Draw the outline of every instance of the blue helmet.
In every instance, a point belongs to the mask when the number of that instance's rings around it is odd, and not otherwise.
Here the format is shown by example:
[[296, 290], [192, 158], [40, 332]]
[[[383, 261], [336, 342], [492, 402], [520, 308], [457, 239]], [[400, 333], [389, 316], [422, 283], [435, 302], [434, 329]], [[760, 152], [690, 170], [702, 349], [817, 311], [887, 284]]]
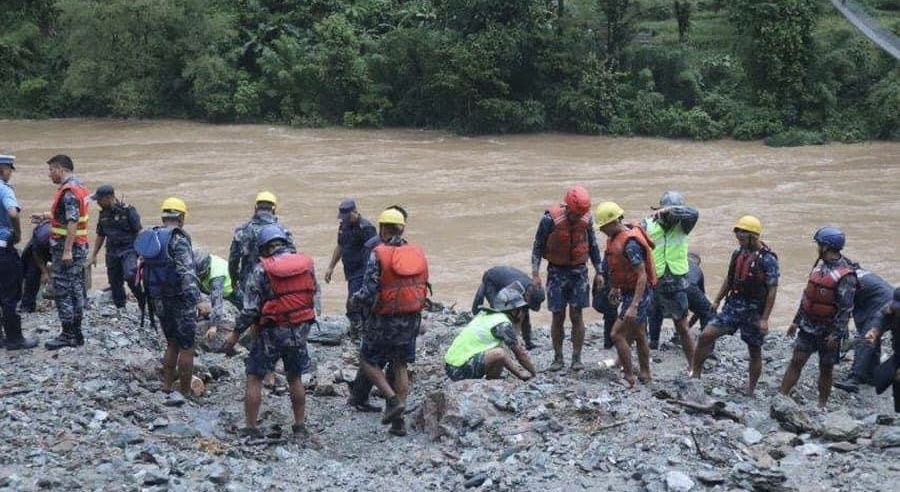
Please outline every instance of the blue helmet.
[[814, 235], [813, 239], [818, 244], [824, 245], [836, 251], [842, 250], [845, 245], [846, 239], [844, 233], [838, 228], [831, 226], [825, 226], [818, 229]]
[[670, 206], [683, 206], [685, 202], [684, 196], [680, 192], [672, 190], [668, 190], [660, 197], [659, 204], [659, 208]]
[[260, 229], [257, 238], [257, 248], [261, 251], [269, 242], [276, 240], [288, 241], [285, 231], [279, 226], [272, 224], [267, 224]]

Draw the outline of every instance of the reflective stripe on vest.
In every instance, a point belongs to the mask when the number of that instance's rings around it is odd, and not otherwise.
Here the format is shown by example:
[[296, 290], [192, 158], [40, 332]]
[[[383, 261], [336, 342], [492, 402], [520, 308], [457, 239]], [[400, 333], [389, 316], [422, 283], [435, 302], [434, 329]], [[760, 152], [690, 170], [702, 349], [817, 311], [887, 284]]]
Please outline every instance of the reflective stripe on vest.
[[492, 334], [491, 329], [499, 324], [511, 322], [505, 314], [487, 311], [480, 311], [461, 331], [453, 341], [444, 358], [445, 362], [454, 367], [461, 367], [472, 357], [480, 353], [501, 345], [502, 340], [497, 338]]
[[590, 226], [590, 213], [583, 214], [574, 223], [569, 221], [565, 206], [556, 206], [547, 211], [554, 222], [553, 230], [546, 239], [543, 256], [550, 264], [560, 266], [575, 266], [584, 265], [589, 257], [589, 251], [588, 234], [591, 233]]
[[407, 243], [399, 246], [381, 244], [375, 247], [374, 251], [381, 267], [381, 280], [379, 288], [379, 295], [373, 309], [376, 314], [386, 316], [417, 313], [424, 308], [427, 295], [428, 267], [424, 252], [419, 246]]
[[84, 186], [73, 181], [68, 181], [57, 189], [52, 201], [51, 208], [51, 238], [56, 239], [64, 238], [68, 233], [67, 228], [67, 224], [59, 221], [57, 217], [57, 210], [63, 196], [66, 191], [70, 192], [78, 199], [79, 205], [79, 218], [77, 223], [75, 243], [88, 245], [87, 229], [88, 225], [89, 197], [89, 190]]
[[224, 279], [223, 297], [229, 297], [233, 292], [230, 275], [228, 271], [228, 264], [226, 260], [215, 255], [210, 255], [210, 260], [209, 275], [202, 281], [201, 285], [203, 292], [210, 293], [212, 289], [211, 283], [213, 279], [223, 277]]
[[654, 244], [653, 256], [657, 277], [662, 277], [667, 270], [676, 275], [686, 275], [689, 269], [688, 254], [688, 235], [683, 232], [680, 226], [673, 227], [667, 231], [655, 220], [650, 219], [645, 221], [647, 233]]
[[313, 261], [309, 256], [299, 253], [288, 253], [260, 259], [261, 264], [266, 273], [275, 297], [264, 302], [261, 311], [261, 325], [273, 324], [277, 326], [293, 326], [315, 319], [314, 303], [315, 291], [315, 280], [313, 274]]
[[638, 276], [625, 253], [625, 247], [628, 239], [635, 239], [644, 250], [646, 258], [644, 264], [648, 286], [656, 286], [657, 278], [654, 268], [649, 261], [653, 254], [653, 243], [648, 239], [644, 230], [637, 226], [626, 226], [626, 230], [607, 240], [607, 246], [605, 254], [609, 272], [610, 280], [612, 287], [621, 289], [627, 292], [631, 292], [635, 290]]

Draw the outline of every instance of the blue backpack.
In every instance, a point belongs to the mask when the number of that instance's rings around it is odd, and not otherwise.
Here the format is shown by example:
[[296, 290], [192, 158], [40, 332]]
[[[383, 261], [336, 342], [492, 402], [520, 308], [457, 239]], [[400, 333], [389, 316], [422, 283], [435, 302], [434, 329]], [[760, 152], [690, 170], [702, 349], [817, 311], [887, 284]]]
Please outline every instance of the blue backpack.
[[134, 243], [135, 250], [143, 259], [141, 272], [143, 284], [146, 292], [152, 297], [158, 298], [163, 297], [175, 297], [180, 295], [180, 282], [175, 269], [175, 265], [168, 248], [172, 235], [178, 229], [174, 227], [155, 227], [140, 232]]

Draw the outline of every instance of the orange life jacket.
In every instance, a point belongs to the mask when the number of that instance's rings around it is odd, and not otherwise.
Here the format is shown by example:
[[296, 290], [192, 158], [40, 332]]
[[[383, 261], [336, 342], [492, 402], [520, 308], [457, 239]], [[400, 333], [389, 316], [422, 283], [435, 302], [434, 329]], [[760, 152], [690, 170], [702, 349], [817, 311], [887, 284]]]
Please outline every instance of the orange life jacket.
[[735, 252], [732, 256], [728, 271], [729, 287], [729, 295], [735, 295], [759, 301], [765, 300], [769, 289], [766, 283], [765, 271], [761, 264], [762, 257], [766, 254], [776, 255], [766, 244], [761, 242], [761, 249], [754, 251], [743, 249]]
[[657, 284], [657, 278], [655, 266], [653, 262], [653, 252], [654, 244], [641, 226], [625, 225], [626, 229], [607, 240], [605, 255], [608, 267], [611, 286], [630, 293], [635, 290], [638, 276], [625, 253], [625, 246], [628, 240], [633, 238], [638, 241], [645, 253], [644, 266], [647, 278], [647, 284], [652, 287]]
[[834, 269], [827, 268], [824, 262], [819, 262], [810, 273], [807, 285], [803, 293], [800, 309], [811, 321], [818, 323], [831, 323], [838, 311], [838, 300], [837, 287], [841, 279], [847, 275], [855, 275], [855, 271], [850, 265], [842, 265]]
[[590, 212], [582, 215], [573, 223], [568, 220], [565, 205], [557, 205], [548, 211], [554, 223], [553, 230], [546, 240], [543, 256], [550, 264], [561, 266], [575, 266], [584, 265], [589, 257], [589, 250], [588, 235], [591, 231], [590, 226]]
[[378, 299], [372, 309], [376, 314], [386, 316], [405, 314], [418, 313], [424, 308], [427, 295], [427, 283], [429, 278], [427, 260], [421, 247], [408, 243], [398, 246], [382, 244], [375, 247], [374, 251], [381, 267], [381, 279]]
[[315, 319], [314, 301], [315, 291], [315, 280], [313, 274], [313, 261], [309, 256], [299, 253], [289, 253], [260, 259], [260, 261], [266, 273], [275, 297], [264, 302], [261, 311], [261, 325], [290, 326], [296, 325]]
[[57, 208], [60, 204], [63, 196], [66, 191], [70, 191], [78, 199], [79, 205], [79, 218], [77, 223], [76, 236], [74, 240], [74, 244], [88, 244], [88, 231], [89, 191], [87, 188], [80, 184], [70, 180], [57, 189], [53, 198], [51, 206], [51, 239], [58, 240], [64, 238], [67, 234], [67, 224], [58, 220]]

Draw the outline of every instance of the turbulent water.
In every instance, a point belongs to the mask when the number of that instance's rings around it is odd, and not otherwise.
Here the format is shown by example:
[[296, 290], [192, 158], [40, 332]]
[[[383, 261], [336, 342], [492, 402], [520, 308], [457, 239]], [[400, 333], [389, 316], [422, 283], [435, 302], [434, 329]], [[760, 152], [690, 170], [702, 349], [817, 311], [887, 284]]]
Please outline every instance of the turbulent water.
[[[141, 211], [145, 226], [157, 223], [160, 202], [168, 196], [181, 196], [190, 207], [186, 225], [196, 244], [226, 257], [232, 229], [250, 217], [256, 192], [266, 189], [279, 195], [278, 214], [293, 231], [300, 249], [316, 258], [320, 280], [336, 241], [338, 203], [345, 197], [356, 197], [363, 215], [372, 219], [386, 206], [397, 203], [409, 209], [408, 238], [423, 245], [429, 257], [436, 299], [467, 309], [484, 269], [497, 264], [510, 264], [528, 271], [533, 236], [542, 211], [560, 200], [568, 185], [580, 183], [589, 189], [595, 202], [612, 199], [625, 208], [627, 219], [641, 219], [666, 189], [679, 189], [702, 214], [690, 246], [702, 256], [708, 289], [713, 295], [723, 278], [734, 239], [730, 229], [741, 214], [755, 214], [763, 220], [765, 241], [780, 255], [782, 278], [772, 326], [788, 325], [816, 252], [810, 237], [818, 226], [835, 223], [849, 236], [846, 254], [896, 285], [900, 280], [896, 257], [900, 211], [900, 143], [875, 143], [780, 149], [767, 148], [758, 142], [725, 141], [702, 143], [637, 138], [627, 139], [550, 134], [469, 138], [438, 132], [406, 130], [354, 131], [339, 129], [302, 130], [258, 125], [224, 126], [164, 121], [67, 120], [63, 121], [0, 121], [0, 152], [17, 154], [17, 169], [12, 178], [26, 214], [48, 209], [54, 186], [47, 176], [45, 160], [61, 152], [74, 158], [77, 173], [91, 189], [107, 182]], [[346, 287], [341, 274], [323, 288], [327, 313], [342, 313]], [[94, 271], [94, 287], [105, 285], [101, 256], [101, 267]], [[588, 323], [600, 318], [587, 314]]]

